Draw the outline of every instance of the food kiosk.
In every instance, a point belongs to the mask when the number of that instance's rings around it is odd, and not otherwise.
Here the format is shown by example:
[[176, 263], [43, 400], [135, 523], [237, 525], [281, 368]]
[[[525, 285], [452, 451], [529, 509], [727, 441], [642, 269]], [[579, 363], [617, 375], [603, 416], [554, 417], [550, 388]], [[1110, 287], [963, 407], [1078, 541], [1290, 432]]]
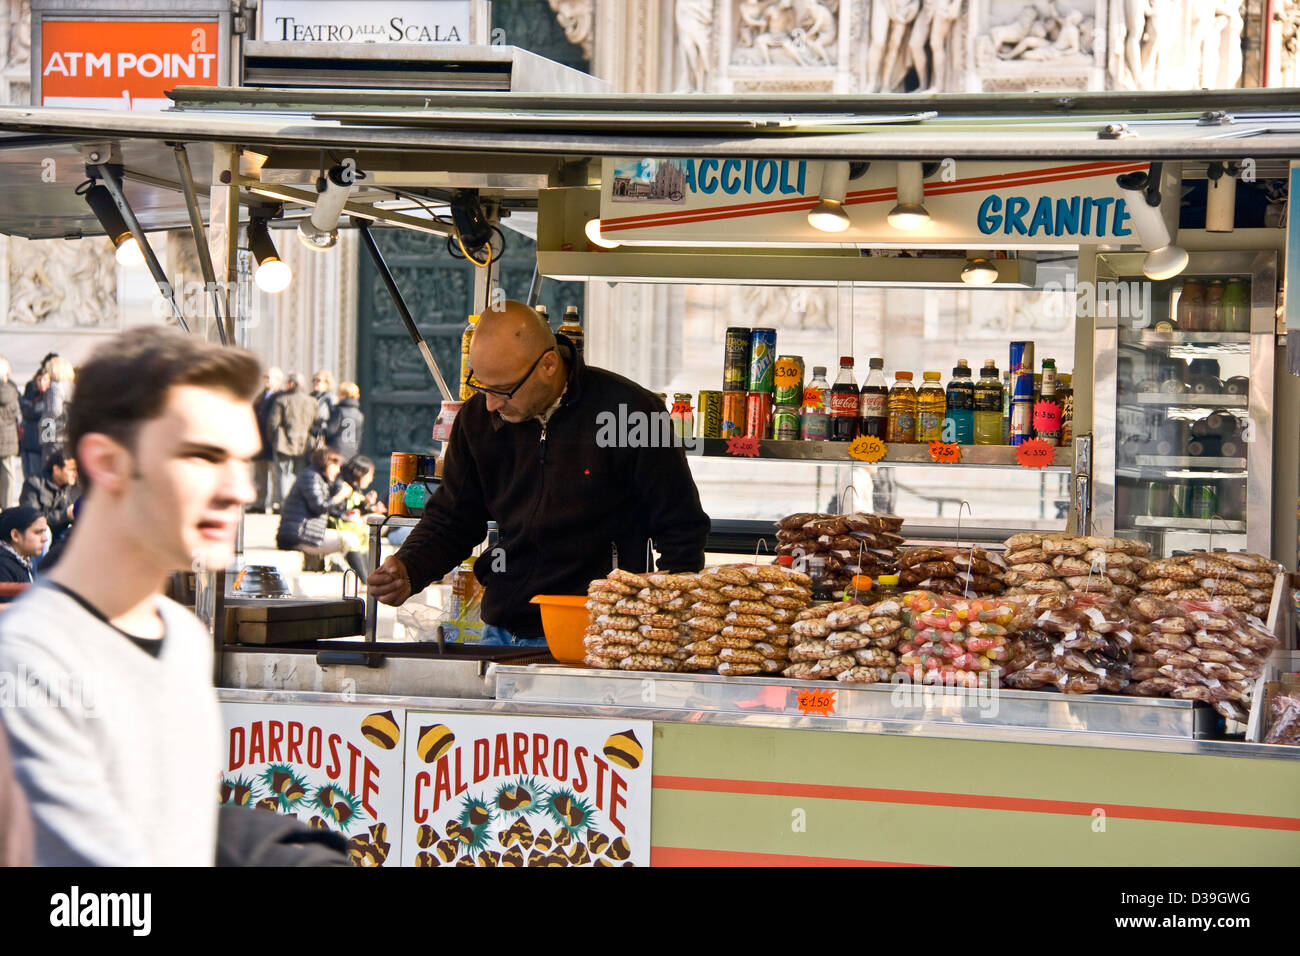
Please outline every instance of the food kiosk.
[[[47, 157], [70, 183], [99, 167], [142, 231], [188, 227], [212, 253], [217, 283], [235, 275], [241, 204], [274, 201], [304, 220], [325, 200], [309, 189], [324, 153], [370, 175], [336, 210], [378, 226], [449, 233], [428, 192], [457, 183], [477, 188], [488, 216], [537, 214], [538, 274], [557, 278], [830, 286], [879, 283], [960, 288], [971, 250], [991, 249], [992, 284], [1033, 289], [1044, 250], [1077, 253], [1073, 441], [1034, 463], [1067, 482], [1068, 517], [1045, 519], [1045, 530], [1142, 538], [1160, 554], [1219, 545], [1266, 554], [1295, 570], [1297, 393], [1280, 338], [1290, 324], [1279, 294], [1287, 260], [1288, 221], [1219, 233], [1180, 225], [1178, 196], [1220, 168], [1290, 183], [1300, 141], [1291, 95], [1274, 91], [1026, 96], [1009, 103], [983, 97], [620, 97], [609, 95], [336, 96], [326, 91], [177, 90], [177, 110], [151, 115], [17, 108], [0, 109], [0, 150], [10, 174], [0, 186], [0, 231], [36, 238], [100, 231], [73, 188], [33, 190]], [[1215, 713], [1196, 701], [966, 688], [586, 669], [533, 658], [380, 641], [328, 638], [278, 647], [217, 643], [217, 675], [230, 738], [221, 799], [291, 813], [349, 836], [358, 862], [369, 865], [1281, 864], [1300, 860], [1300, 748], [1225, 738]], [[690, 453], [752, 474], [793, 461], [858, 468], [846, 445], [759, 440], [743, 448], [705, 437]], [[938, 461], [924, 444], [891, 447], [872, 464], [938, 470], [958, 493], [971, 474], [1025, 468], [1010, 445], [961, 447], [958, 461]], [[1178, 326], [1188, 280], [1238, 279], [1244, 298], [1231, 327]], [[1294, 648], [1290, 580], [1280, 575], [1269, 604], [1269, 624]], [[711, 552], [754, 553], [755, 525], [718, 522]], [[912, 199], [928, 208], [930, 232], [892, 232], [887, 214]], [[1222, 410], [1235, 429], [1193, 452], [1191, 425]], [[200, 574], [195, 609], [216, 628], [225, 588]], [[903, 525], [908, 542], [953, 540], [957, 519]], [[830, 200], [851, 222], [835, 236], [811, 228], [807, 213]], [[1175, 278], [1151, 259], [1174, 245], [1189, 255]], [[984, 524], [963, 535], [996, 542], [1023, 527]], [[1169, 370], [1171, 358], [1203, 377], [1221, 384], [1199, 389]], [[217, 303], [226, 336], [238, 340], [238, 314]], [[496, 279], [480, 269], [478, 299], [487, 303]], [[835, 346], [852, 345], [852, 329], [837, 321]], [[796, 508], [772, 499], [767, 524]]]

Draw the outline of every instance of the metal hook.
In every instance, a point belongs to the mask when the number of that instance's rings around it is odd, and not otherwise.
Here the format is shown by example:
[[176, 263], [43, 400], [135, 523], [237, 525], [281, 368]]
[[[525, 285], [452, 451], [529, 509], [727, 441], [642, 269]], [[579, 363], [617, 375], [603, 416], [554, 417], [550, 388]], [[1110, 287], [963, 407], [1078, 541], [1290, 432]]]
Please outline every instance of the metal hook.
[[770, 553], [765, 538], [761, 537], [757, 540], [754, 556], [754, 565], [758, 565], [758, 561], [759, 549], [761, 548], [764, 553]]
[[[966, 508], [967, 513], [974, 515], [968, 500], [963, 499], [959, 507], [957, 518], [954, 549], [960, 552], [960, 537], [962, 514], [962, 508]], [[962, 599], [967, 599], [973, 574], [972, 567], [973, 567], [975, 544], [971, 543], [970, 560], [967, 566], [965, 583], [963, 589]]]
[[618, 550], [616, 542], [611, 542], [611, 551], [612, 569], [618, 569], [619, 565], [618, 560]]
[[351, 598], [356, 599], [359, 595], [359, 587], [360, 579], [354, 569], [348, 567], [344, 572], [342, 580], [342, 598], [345, 600], [349, 599], [348, 588], [349, 577], [351, 577], [353, 585]]
[[968, 500], [963, 499], [960, 505], [957, 517], [955, 543], [955, 549], [960, 550], [960, 538], [962, 515], [962, 508], [965, 508], [968, 514], [973, 514], [971, 507]]
[[654, 570], [654, 564], [652, 563], [653, 553], [653, 539], [648, 537], [647, 540], [645, 566], [647, 572]]
[[854, 506], [856, 509], [856, 489], [851, 481], [850, 483], [840, 489], [839, 499], [840, 511], [840, 515], [852, 513], [845, 507], [845, 498], [846, 492], [852, 492], [854, 499]]

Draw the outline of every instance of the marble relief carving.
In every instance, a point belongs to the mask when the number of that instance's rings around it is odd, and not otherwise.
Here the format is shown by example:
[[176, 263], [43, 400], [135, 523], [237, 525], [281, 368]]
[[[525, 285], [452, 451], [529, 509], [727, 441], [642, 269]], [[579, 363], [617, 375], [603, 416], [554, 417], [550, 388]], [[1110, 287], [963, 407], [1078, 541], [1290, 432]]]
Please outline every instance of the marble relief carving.
[[736, 39], [731, 62], [743, 65], [757, 65], [834, 66], [837, 58], [839, 0], [740, 0], [736, 6]]
[[592, 58], [593, 50], [595, 14], [595, 0], [547, 0], [568, 41], [582, 50], [583, 55], [589, 62]]
[[118, 325], [116, 261], [112, 244], [101, 238], [33, 241], [11, 236], [9, 254], [10, 259], [8, 326], [74, 329], [112, 329]]

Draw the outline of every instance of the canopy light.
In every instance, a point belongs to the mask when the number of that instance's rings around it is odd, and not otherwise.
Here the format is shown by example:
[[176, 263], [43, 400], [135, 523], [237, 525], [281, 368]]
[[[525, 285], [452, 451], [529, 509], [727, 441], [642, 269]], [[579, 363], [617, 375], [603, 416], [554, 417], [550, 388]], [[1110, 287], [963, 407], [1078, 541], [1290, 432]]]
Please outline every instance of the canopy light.
[[1147, 278], [1157, 281], [1169, 279], [1181, 273], [1188, 265], [1188, 252], [1172, 243], [1167, 226], [1159, 209], [1161, 198], [1158, 186], [1158, 164], [1152, 164], [1152, 175], [1140, 172], [1120, 175], [1117, 179], [1118, 186], [1127, 194], [1129, 210], [1141, 247], [1147, 251], [1142, 270]]
[[848, 229], [851, 224], [851, 220], [843, 208], [850, 176], [850, 164], [846, 161], [824, 163], [818, 205], [808, 212], [807, 221], [813, 228], [826, 232], [842, 232]]
[[619, 241], [604, 237], [601, 231], [601, 220], [598, 218], [594, 218], [587, 221], [585, 228], [585, 233], [587, 237], [593, 244], [603, 248], [610, 249], [618, 248], [621, 244]]
[[347, 165], [337, 164], [317, 181], [318, 198], [310, 218], [301, 222], [298, 227], [299, 240], [306, 246], [314, 250], [327, 250], [337, 243], [339, 219], [358, 179], [364, 176], [350, 161]]
[[1235, 164], [1227, 164], [1215, 160], [1207, 165], [1207, 203], [1206, 230], [1210, 232], [1229, 233], [1234, 230], [1238, 170]]
[[969, 258], [961, 273], [961, 278], [964, 283], [977, 286], [987, 286], [995, 283], [999, 277], [999, 273], [996, 267], [989, 259], [982, 257]]
[[85, 192], [85, 199], [107, 235], [114, 244], [117, 263], [127, 267], [135, 267], [144, 263], [144, 256], [139, 244], [130, 231], [110, 191], [103, 184], [96, 183]]
[[897, 181], [897, 203], [886, 217], [891, 227], [904, 231], [912, 231], [922, 228], [932, 220], [924, 204], [923, 168], [921, 162], [900, 162], [898, 166]]
[[270, 236], [267, 220], [256, 216], [249, 223], [247, 230], [249, 248], [258, 264], [254, 274], [254, 281], [262, 291], [273, 294], [277, 294], [285, 290], [292, 281], [292, 271], [288, 265], [281, 260]]

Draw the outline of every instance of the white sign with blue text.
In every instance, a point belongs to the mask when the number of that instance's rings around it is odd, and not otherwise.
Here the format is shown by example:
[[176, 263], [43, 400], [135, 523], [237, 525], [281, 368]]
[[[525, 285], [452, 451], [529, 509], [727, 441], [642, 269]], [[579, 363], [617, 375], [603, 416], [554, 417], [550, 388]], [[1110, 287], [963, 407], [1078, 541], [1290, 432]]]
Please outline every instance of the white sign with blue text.
[[602, 235], [628, 245], [769, 245], [775, 243], [798, 244], [1008, 249], [1052, 247], [1065, 248], [1097, 243], [1137, 244], [1127, 198], [1116, 182], [1121, 174], [1148, 169], [1148, 163], [1129, 161], [1062, 162], [1055, 165], [946, 161], [928, 166], [923, 199], [930, 221], [908, 232], [890, 226], [886, 217], [897, 202], [898, 163], [874, 161], [849, 182], [842, 206], [851, 223], [844, 232], [826, 233], [809, 225], [807, 214], [818, 205], [824, 162], [786, 159], [646, 159], [606, 158], [603, 163], [600, 215]]

